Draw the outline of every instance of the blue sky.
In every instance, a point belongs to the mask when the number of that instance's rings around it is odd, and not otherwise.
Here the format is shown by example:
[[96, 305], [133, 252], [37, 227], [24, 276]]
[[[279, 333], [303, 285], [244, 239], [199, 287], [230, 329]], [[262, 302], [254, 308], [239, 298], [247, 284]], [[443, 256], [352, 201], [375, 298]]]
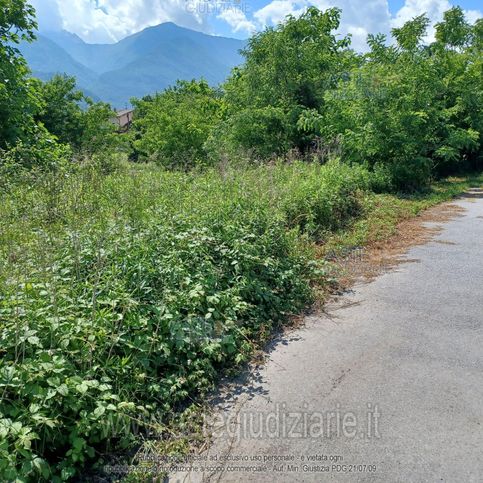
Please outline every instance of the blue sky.
[[[456, 4], [463, 8], [471, 22], [482, 16], [481, 3], [476, 0], [462, 0], [456, 3], [451, 0], [29, 0], [37, 9], [41, 30], [65, 29], [75, 33], [88, 42], [98, 42], [105, 43], [114, 42], [150, 26], [169, 21], [175, 22], [179, 25], [216, 35], [221, 35], [240, 38], [246, 38], [253, 32], [278, 23], [288, 14], [299, 15], [311, 4], [323, 9], [335, 6], [343, 10], [341, 33], [352, 35], [353, 45], [359, 49], [364, 49], [366, 33], [384, 32], [389, 33], [391, 28], [398, 26], [417, 15], [426, 12], [433, 23], [440, 20], [444, 11]], [[430, 29], [428, 36], [430, 41], [432, 33]]]

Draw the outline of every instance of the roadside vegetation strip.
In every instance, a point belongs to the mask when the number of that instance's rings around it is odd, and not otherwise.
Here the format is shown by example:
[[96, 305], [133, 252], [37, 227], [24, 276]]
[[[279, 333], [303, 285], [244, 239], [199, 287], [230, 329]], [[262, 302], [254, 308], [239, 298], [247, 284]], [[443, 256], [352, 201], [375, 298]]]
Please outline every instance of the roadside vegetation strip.
[[[365, 193], [362, 199], [363, 208], [359, 217], [342, 229], [330, 234], [323, 242], [310, 241], [316, 258], [330, 259], [323, 285], [314, 285], [314, 306], [322, 309], [325, 302], [358, 281], [371, 279], [401, 262], [401, 257], [411, 246], [427, 242], [439, 230], [426, 227], [424, 222], [443, 222], [459, 215], [459, 211], [451, 201], [473, 187], [483, 186], [483, 174], [449, 179], [434, 183], [426, 193], [409, 196]], [[190, 459], [190, 455], [201, 455], [210, 443], [210, 438], [203, 425], [213, 410], [211, 403], [212, 393], [209, 399], [202, 398], [187, 411], [173, 416], [169, 423], [169, 432], [166, 427], [157, 437], [142, 444], [130, 461], [131, 467], [121, 465], [118, 475], [123, 475], [126, 482], [139, 481], [160, 476], [160, 471], [170, 467], [177, 468]], [[264, 339], [255, 346], [244, 377], [236, 382], [236, 386], [241, 386], [250, 379], [250, 372], [265, 361]], [[290, 331], [302, 321], [303, 316], [292, 314], [281, 329]], [[222, 380], [222, 394], [229, 393], [234, 389], [231, 376]], [[154, 471], [152, 461], [163, 463]], [[237, 376], [239, 370], [235, 368]]]
[[1, 327], [0, 397], [2, 446], [0, 452], [4, 479], [13, 479], [16, 471], [37, 471], [45, 478], [73, 476], [83, 465], [104, 453], [138, 444], [132, 428], [154, 433], [189, 398], [196, 398], [212, 388], [220, 372], [244, 363], [275, 327], [314, 301], [314, 288], [327, 284], [330, 274], [328, 262], [316, 256], [316, 247], [340, 236], [371, 238], [360, 227], [374, 222], [374, 206], [386, 205], [384, 219], [377, 219], [385, 229], [432, 200], [453, 196], [456, 185], [450, 184], [440, 194], [409, 201], [370, 193], [371, 175], [362, 168], [352, 168], [334, 161], [324, 166], [301, 163], [189, 174], [166, 172], [151, 166], [133, 169], [127, 166], [108, 176], [88, 166], [63, 177], [57, 174], [40, 177], [34, 185], [14, 187], [2, 195], [1, 230], [0, 313]]
[[425, 210], [434, 206], [462, 195], [473, 188], [483, 186], [483, 174], [470, 174], [466, 176], [452, 177], [433, 183], [430, 189], [415, 194], [394, 194], [386, 193], [382, 194], [366, 193], [362, 203], [364, 215], [354, 222], [349, 229], [332, 235], [320, 248], [325, 256], [331, 253], [335, 254], [348, 248], [375, 243], [387, 239], [396, 233], [399, 222], [417, 216]]

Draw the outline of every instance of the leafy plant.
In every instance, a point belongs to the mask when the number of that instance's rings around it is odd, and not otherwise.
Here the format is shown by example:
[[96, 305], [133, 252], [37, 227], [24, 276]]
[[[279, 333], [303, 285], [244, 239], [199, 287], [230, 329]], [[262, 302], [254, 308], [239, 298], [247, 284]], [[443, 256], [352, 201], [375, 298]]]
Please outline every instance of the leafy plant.
[[205, 81], [191, 82], [180, 81], [175, 87], [168, 89], [164, 92], [146, 100], [135, 101], [138, 114], [134, 124], [135, 134], [134, 148], [143, 156], [164, 166], [172, 168], [190, 168], [207, 162], [207, 155], [203, 147], [212, 129], [220, 119], [222, 102], [219, 93], [210, 87]]

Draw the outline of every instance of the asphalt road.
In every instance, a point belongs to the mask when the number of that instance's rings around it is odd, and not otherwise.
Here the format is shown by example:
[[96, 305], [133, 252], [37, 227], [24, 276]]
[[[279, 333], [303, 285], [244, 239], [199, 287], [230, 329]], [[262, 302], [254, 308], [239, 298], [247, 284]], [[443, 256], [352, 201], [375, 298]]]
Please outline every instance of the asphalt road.
[[409, 261], [369, 283], [357, 285], [322, 315], [308, 317], [305, 325], [277, 341], [266, 362], [249, 381], [242, 381], [232, 396], [220, 401], [214, 427], [218, 429], [212, 447], [201, 456], [207, 460], [192, 462], [195, 471], [173, 474], [170, 480], [241, 482], [355, 481], [400, 482], [483, 482], [483, 194], [471, 198], [456, 202], [467, 211], [443, 225], [441, 233], [425, 245], [412, 248], [406, 256]]

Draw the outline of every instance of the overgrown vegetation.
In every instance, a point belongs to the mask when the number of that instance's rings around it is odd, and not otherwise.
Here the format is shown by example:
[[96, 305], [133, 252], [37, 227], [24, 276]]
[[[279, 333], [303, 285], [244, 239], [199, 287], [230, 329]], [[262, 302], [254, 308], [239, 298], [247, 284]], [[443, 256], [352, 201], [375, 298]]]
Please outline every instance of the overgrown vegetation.
[[378, 35], [369, 36], [370, 52], [361, 55], [350, 49], [350, 39], [336, 37], [340, 11], [314, 9], [251, 38], [244, 53], [246, 61], [219, 90], [202, 81], [181, 82], [174, 88], [134, 102], [136, 121], [130, 134], [118, 134], [110, 121], [113, 114], [108, 104], [94, 103], [76, 90], [74, 79], [57, 76], [45, 83], [29, 77], [27, 66], [14, 46], [21, 38], [34, 41], [34, 10], [23, 0], [4, 0], [0, 13], [0, 480], [4, 481], [67, 481], [104, 454], [137, 445], [136, 430], [155, 434], [171, 414], [212, 387], [221, 371], [247, 361], [254, 347], [267, 339], [272, 329], [313, 301], [314, 289], [330, 282], [326, 262], [317, 258], [315, 246], [326, 243], [351, 246], [390, 233], [399, 218], [464, 190], [464, 181], [403, 199], [396, 192], [421, 190], [437, 177], [481, 167], [482, 21], [469, 26], [458, 7], [450, 10], [436, 27], [436, 41], [429, 46], [421, 44], [428, 22], [423, 15], [394, 31], [394, 46]]
[[245, 361], [254, 343], [290, 314], [299, 312], [311, 299], [311, 283], [324, 277], [324, 265], [317, 266], [303, 238], [320, 239], [331, 230], [341, 227], [359, 212], [359, 196], [367, 186], [367, 173], [334, 163], [324, 166], [297, 163], [291, 166], [260, 167], [192, 175], [169, 173], [156, 169], [128, 170], [105, 176], [88, 166], [66, 176], [44, 177], [27, 189], [22, 185], [3, 197], [0, 221], [2, 259], [0, 312], [2, 365], [0, 376], [2, 391], [3, 478], [10, 480], [19, 475], [35, 475], [36, 468], [51, 477], [45, 461], [50, 461], [52, 473], [67, 477], [88, 457], [108, 442], [113, 446], [131, 443], [128, 427], [135, 421], [155, 415], [160, 420], [189, 395], [194, 396], [211, 387], [220, 368]]
[[[310, 7], [300, 18], [288, 17], [285, 23], [257, 34], [250, 39], [244, 53], [246, 63], [235, 70], [220, 92], [199, 90], [205, 98], [197, 96], [197, 107], [169, 111], [169, 125], [183, 124], [197, 130], [196, 151], [188, 151], [184, 143], [187, 131], [170, 132], [169, 144], [175, 147], [169, 159], [174, 160], [191, 155], [191, 164], [208, 159], [215, 163], [226, 158], [241, 157], [261, 161], [287, 155], [320, 161], [334, 155], [341, 156], [345, 163], [362, 165], [377, 174], [381, 182], [380, 190], [412, 191], [423, 188], [433, 179], [482, 166], [482, 54], [483, 22], [480, 18], [473, 26], [467, 23], [460, 7], [447, 11], [443, 21], [436, 25], [436, 40], [429, 45], [422, 44], [428, 27], [428, 19], [423, 14], [393, 31], [395, 43], [391, 45], [381, 34], [368, 36], [369, 52], [359, 55], [350, 48], [350, 38], [341, 38], [336, 34], [340, 18], [340, 10], [330, 9], [325, 12]], [[144, 138], [141, 144], [152, 146], [150, 154], [163, 152], [159, 144], [166, 141], [165, 134], [159, 127], [160, 105], [168, 105], [172, 91], [157, 95], [138, 110], [135, 131]], [[192, 92], [178, 89], [177, 103], [191, 104]], [[200, 120], [199, 113], [202, 104], [213, 113]], [[213, 110], [218, 105], [218, 116]]]

